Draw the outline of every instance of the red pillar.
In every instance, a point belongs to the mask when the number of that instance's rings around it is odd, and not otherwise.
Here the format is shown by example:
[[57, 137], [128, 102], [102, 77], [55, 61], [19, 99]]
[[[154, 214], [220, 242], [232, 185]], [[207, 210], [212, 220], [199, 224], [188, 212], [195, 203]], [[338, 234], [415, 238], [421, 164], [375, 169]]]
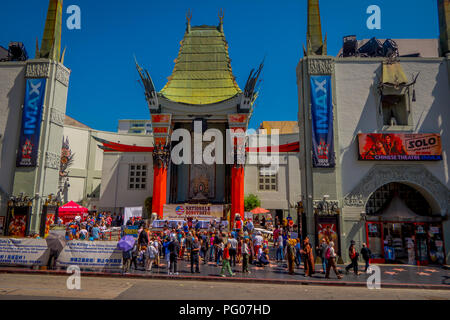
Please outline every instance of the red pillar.
[[167, 167], [163, 167], [159, 170], [161, 170], [160, 175], [160, 186], [159, 184], [160, 190], [160, 194], [158, 215], [161, 219], [163, 216], [163, 207], [165, 203], [166, 205], [167, 182]]
[[156, 163], [153, 167], [153, 187], [152, 208], [152, 212], [156, 212], [160, 218], [159, 210], [160, 196], [160, 187], [159, 189], [160, 181], [160, 169]]
[[244, 170], [243, 166], [239, 167], [232, 166], [232, 169], [231, 180], [232, 178], [231, 189], [232, 187], [231, 194], [232, 201], [231, 205], [230, 226], [232, 229], [234, 226], [234, 222], [235, 214], [238, 213], [240, 214], [241, 218], [244, 218]]
[[240, 214], [241, 218], [244, 218], [244, 168], [243, 166], [238, 169], [240, 173], [239, 178], [238, 200], [237, 204], [238, 206], [237, 211]]

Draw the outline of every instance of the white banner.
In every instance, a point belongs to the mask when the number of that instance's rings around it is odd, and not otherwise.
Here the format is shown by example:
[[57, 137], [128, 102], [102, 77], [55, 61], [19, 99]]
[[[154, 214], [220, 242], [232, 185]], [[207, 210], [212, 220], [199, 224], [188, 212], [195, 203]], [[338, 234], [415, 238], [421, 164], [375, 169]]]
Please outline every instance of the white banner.
[[200, 219], [206, 219], [219, 218], [223, 217], [223, 205], [210, 205], [188, 204], [165, 204], [163, 208], [163, 219], [182, 219], [190, 217]]
[[124, 214], [123, 225], [126, 225], [127, 221], [132, 217], [142, 217], [143, 209], [142, 207], [125, 207], [124, 210]]
[[57, 266], [66, 267], [72, 265], [76, 265], [82, 268], [120, 269], [122, 266], [122, 251], [117, 248], [117, 241], [69, 241], [62, 251], [57, 260]]
[[37, 266], [47, 265], [50, 252], [48, 248], [46, 240], [41, 239], [15, 238], [14, 239], [8, 238], [2, 238], [0, 241], [0, 265], [14, 265]]

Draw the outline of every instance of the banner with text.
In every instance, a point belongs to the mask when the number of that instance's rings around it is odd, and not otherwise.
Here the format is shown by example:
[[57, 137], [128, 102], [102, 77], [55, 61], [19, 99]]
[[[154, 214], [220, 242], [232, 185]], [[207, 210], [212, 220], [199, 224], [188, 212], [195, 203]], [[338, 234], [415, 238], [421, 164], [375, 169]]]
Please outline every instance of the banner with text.
[[324, 167], [329, 168], [335, 166], [334, 144], [333, 125], [333, 111], [331, 85], [331, 76], [327, 75], [328, 76], [311, 76], [310, 82], [311, 88], [311, 103], [312, 125], [312, 135], [313, 167]]
[[16, 164], [17, 167], [36, 167], [37, 162], [42, 114], [45, 93], [46, 79], [26, 79], [26, 89], [22, 117], [22, 121], [19, 142], [19, 148], [17, 153]]
[[209, 205], [187, 204], [165, 204], [163, 210], [163, 219], [182, 219], [190, 217], [198, 219], [206, 219], [219, 218], [223, 217], [223, 205]]
[[12, 265], [35, 266], [42, 266], [47, 264], [49, 256], [49, 252], [46, 240], [41, 239], [21, 238], [17, 239], [7, 238], [2, 238], [0, 241], [0, 265]]
[[117, 248], [117, 241], [69, 241], [60, 254], [57, 260], [57, 266], [63, 267], [67, 267], [71, 265], [76, 265], [82, 268], [116, 269], [121, 269], [122, 265], [122, 251]]
[[439, 134], [386, 134], [373, 133], [369, 134], [358, 134], [359, 148], [359, 160], [395, 160], [399, 161], [418, 160], [422, 161], [429, 160], [442, 160], [442, 153], [441, 138]]

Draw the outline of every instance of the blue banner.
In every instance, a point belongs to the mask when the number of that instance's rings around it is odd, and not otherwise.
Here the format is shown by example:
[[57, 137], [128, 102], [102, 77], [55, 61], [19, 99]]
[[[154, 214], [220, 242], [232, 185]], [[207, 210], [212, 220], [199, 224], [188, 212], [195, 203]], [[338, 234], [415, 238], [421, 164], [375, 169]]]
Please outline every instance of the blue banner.
[[332, 94], [331, 89], [331, 76], [311, 76], [310, 80], [311, 90], [312, 126], [312, 138], [313, 160], [313, 167], [334, 167], [335, 165], [334, 143], [333, 126]]
[[22, 116], [22, 121], [19, 144], [19, 148], [17, 153], [16, 164], [17, 167], [35, 167], [37, 163], [41, 123], [42, 119], [42, 113], [45, 93], [46, 79], [26, 79], [26, 90], [24, 102], [24, 106]]

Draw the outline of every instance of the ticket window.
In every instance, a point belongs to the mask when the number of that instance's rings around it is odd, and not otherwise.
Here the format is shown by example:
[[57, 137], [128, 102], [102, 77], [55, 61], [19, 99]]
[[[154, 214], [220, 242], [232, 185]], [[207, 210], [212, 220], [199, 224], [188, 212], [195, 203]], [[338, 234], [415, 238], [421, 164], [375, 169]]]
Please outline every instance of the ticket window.
[[372, 256], [371, 255], [372, 260], [376, 262], [377, 260], [382, 263], [383, 257], [382, 234], [382, 224], [380, 223], [373, 223], [369, 222], [366, 227], [367, 235], [367, 244], [371, 252]]

